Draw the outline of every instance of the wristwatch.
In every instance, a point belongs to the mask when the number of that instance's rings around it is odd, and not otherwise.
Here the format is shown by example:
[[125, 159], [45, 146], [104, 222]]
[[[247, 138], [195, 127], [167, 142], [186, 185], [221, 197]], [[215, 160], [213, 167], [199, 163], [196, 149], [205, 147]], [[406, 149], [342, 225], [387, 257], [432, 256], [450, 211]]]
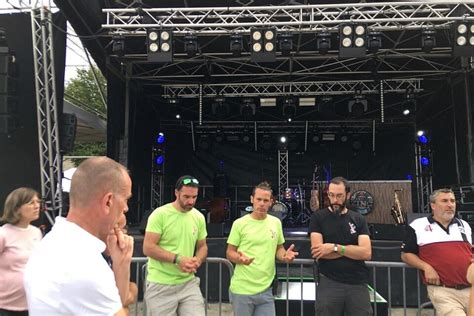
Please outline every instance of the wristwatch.
[[338, 253], [338, 246], [339, 245], [335, 244], [334, 245], [333, 251], [336, 253]]

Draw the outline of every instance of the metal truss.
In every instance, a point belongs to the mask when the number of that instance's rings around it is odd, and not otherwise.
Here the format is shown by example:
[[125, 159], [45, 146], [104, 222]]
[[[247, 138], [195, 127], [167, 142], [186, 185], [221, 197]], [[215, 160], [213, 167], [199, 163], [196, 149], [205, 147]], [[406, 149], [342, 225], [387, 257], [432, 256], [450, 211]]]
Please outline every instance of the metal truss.
[[40, 1], [31, 10], [31, 21], [32, 31], [35, 83], [39, 145], [39, 153], [41, 173], [41, 194], [46, 203], [45, 214], [52, 225], [54, 222], [54, 217], [61, 214], [62, 209], [61, 174], [61, 157], [59, 148], [58, 127], [58, 117], [56, 99], [53, 43], [52, 18], [52, 14], [50, 10], [50, 6], [44, 6]]
[[436, 75], [446, 75], [457, 69], [453, 63], [450, 48], [439, 48], [428, 54], [415, 49], [389, 49], [380, 51], [381, 57], [374, 55], [368, 55], [366, 59], [341, 59], [335, 54], [323, 56], [314, 51], [306, 52], [303, 56], [295, 55], [291, 59], [280, 57], [271, 66], [252, 63], [249, 56], [237, 58], [214, 54], [203, 54], [191, 59], [178, 56], [173, 63], [164, 65], [153, 65], [153, 67], [141, 61], [146, 59], [146, 54], [140, 55], [139, 59], [132, 59], [133, 67], [131, 78], [141, 80], [148, 84], [153, 83], [185, 82], [203, 80], [210, 76], [219, 80], [224, 79], [228, 82], [238, 82], [252, 77], [259, 81], [274, 80], [280, 77], [290, 76], [299, 80], [317, 77], [322, 78], [330, 76], [347, 79], [348, 75], [358, 79], [374, 76], [374, 72], [383, 78], [398, 76], [405, 78], [416, 77], [430, 77]]
[[279, 150], [278, 153], [278, 162], [279, 166], [278, 173], [279, 177], [278, 178], [278, 197], [287, 187], [288, 189], [289, 181], [289, 167], [288, 150]]
[[138, 35], [143, 35], [148, 27], [159, 27], [172, 29], [175, 34], [184, 34], [194, 32], [200, 34], [219, 34], [242, 33], [249, 34], [252, 27], [259, 26], [273, 26], [277, 31], [296, 32], [316, 32], [320, 31], [337, 32], [340, 25], [351, 23], [360, 23], [367, 24], [370, 30], [381, 31], [417, 30], [427, 27], [433, 27], [439, 29], [449, 28], [451, 23], [457, 20], [474, 21], [474, 0], [451, 0], [449, 1], [428, 1], [368, 3], [305, 5], [279, 6], [216, 7], [180, 8], [153, 8], [103, 9], [106, 16], [106, 23], [101, 26], [115, 33]]
[[415, 145], [415, 153], [416, 181], [417, 191], [418, 205], [420, 212], [426, 213], [430, 213], [430, 203], [429, 196], [433, 190], [432, 177], [432, 166], [424, 167], [421, 162], [421, 158], [426, 155], [429, 160], [429, 163], [432, 164], [432, 153], [430, 148], [424, 148], [421, 144], [417, 143]]
[[[380, 93], [380, 81], [376, 82], [372, 80], [355, 80], [353, 81], [337, 81], [303, 82], [252, 83], [232, 84], [224, 84], [202, 85], [202, 97], [214, 97], [218, 96], [233, 97], [244, 97], [287, 96], [330, 95], [341, 95], [354, 94], [358, 89], [363, 94], [376, 94]], [[403, 79], [383, 80], [383, 88], [385, 93], [390, 92], [405, 93], [407, 89], [412, 89], [416, 92], [421, 91], [421, 79]], [[164, 91], [163, 97], [168, 98], [176, 97], [185, 98], [198, 98], [200, 95], [200, 85], [163, 85]]]
[[151, 194], [150, 209], [153, 210], [162, 205], [163, 203], [163, 196], [164, 182], [163, 175], [155, 174], [157, 173], [152, 172], [151, 179]]

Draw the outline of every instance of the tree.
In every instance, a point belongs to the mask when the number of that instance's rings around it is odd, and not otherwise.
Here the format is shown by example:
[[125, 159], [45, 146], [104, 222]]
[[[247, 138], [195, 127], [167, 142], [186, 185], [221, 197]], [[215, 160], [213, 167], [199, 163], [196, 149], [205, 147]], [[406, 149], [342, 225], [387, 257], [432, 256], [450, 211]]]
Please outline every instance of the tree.
[[[74, 104], [87, 111], [97, 115], [102, 119], [106, 120], [107, 116], [107, 111], [102, 99], [99, 89], [97, 86], [93, 71], [94, 71], [97, 76], [98, 82], [105, 96], [106, 94], [106, 80], [98, 68], [94, 66], [93, 68], [85, 69], [78, 69], [76, 77], [70, 80], [70, 81], [65, 88], [64, 98]], [[74, 156], [100, 156], [106, 154], [106, 142], [85, 142], [79, 143], [76, 141], [74, 146], [74, 150], [68, 154]], [[75, 165], [79, 164], [84, 159], [72, 159]]]

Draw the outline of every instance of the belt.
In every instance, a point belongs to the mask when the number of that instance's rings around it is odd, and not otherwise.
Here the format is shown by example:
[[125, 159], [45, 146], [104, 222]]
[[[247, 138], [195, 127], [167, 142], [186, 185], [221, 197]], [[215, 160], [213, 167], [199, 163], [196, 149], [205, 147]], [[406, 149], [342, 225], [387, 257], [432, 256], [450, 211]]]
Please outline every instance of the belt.
[[462, 290], [468, 288], [472, 287], [471, 286], [471, 285], [462, 284], [456, 285], [448, 285], [440, 284], [439, 286], [447, 288], [450, 288], [458, 290]]

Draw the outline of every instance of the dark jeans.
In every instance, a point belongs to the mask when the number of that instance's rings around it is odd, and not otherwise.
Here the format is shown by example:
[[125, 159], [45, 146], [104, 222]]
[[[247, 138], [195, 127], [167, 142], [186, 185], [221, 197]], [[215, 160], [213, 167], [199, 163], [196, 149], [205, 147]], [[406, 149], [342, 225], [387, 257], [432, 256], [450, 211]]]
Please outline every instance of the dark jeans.
[[0, 310], [0, 316], [28, 316], [28, 311], [12, 311], [1, 309]]
[[366, 284], [357, 285], [347, 284], [335, 281], [321, 275], [320, 281], [317, 289], [315, 306], [316, 316], [325, 316], [329, 315], [334, 316], [367, 316], [372, 315], [372, 309], [370, 301], [368, 288]]

